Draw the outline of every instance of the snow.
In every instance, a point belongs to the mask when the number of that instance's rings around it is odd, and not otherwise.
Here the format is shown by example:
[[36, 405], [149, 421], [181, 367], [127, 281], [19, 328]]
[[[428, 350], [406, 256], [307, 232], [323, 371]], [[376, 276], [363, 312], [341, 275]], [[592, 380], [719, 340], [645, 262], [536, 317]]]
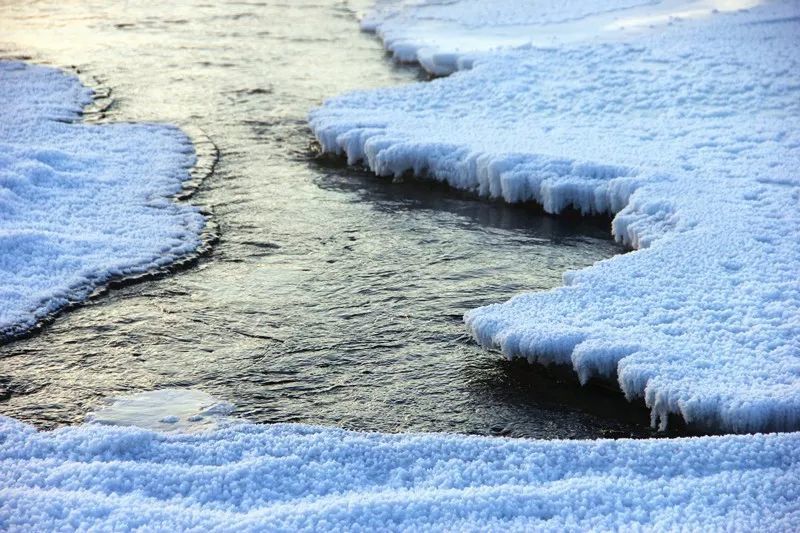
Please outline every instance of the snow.
[[376, 32], [397, 60], [408, 62], [417, 61], [428, 71], [437, 75], [445, 75], [470, 66], [477, 56], [499, 49], [528, 45], [553, 46], [590, 39], [607, 41], [622, 39], [685, 19], [704, 17], [716, 13], [740, 10], [758, 5], [760, 0], [584, 0], [580, 2], [565, 2], [561, 0], [496, 0], [489, 2], [482, 0], [378, 0], [373, 8], [362, 18], [361, 27], [366, 31]]
[[198, 248], [204, 219], [197, 209], [172, 202], [171, 196], [179, 192], [196, 157], [190, 140], [174, 126], [150, 124], [82, 124], [78, 122], [83, 107], [92, 101], [92, 92], [81, 85], [77, 78], [55, 69], [0, 60], [0, 233], [0, 338], [19, 334], [36, 325], [40, 320], [74, 302], [81, 301], [110, 280], [140, 274], [170, 264], [193, 253]]
[[427, 434], [407, 435], [372, 434], [309, 426], [243, 424], [203, 433], [167, 434], [131, 427], [84, 425], [43, 433], [12, 419], [0, 417], [0, 529], [6, 531], [43, 530], [203, 530], [248, 531], [347, 530], [570, 531], [626, 529], [791, 531], [800, 521], [800, 437], [799, 433], [655, 440], [542, 441]]
[[[441, 13], [473, 14], [464, 48], [474, 54], [466, 71], [430, 83], [340, 96], [312, 114], [311, 123], [324, 148], [364, 162], [380, 174], [423, 173], [458, 187], [511, 201], [536, 200], [553, 213], [571, 206], [585, 213], [612, 212], [614, 236], [639, 250], [564, 276], [566, 287], [471, 311], [465, 319], [478, 340], [513, 357], [572, 365], [581, 378], [616, 375], [628, 396], [643, 396], [658, 419], [677, 412], [690, 421], [734, 431], [800, 427], [800, 177], [798, 6], [788, 2], [708, 16], [614, 39], [600, 38], [493, 51], [490, 20], [563, 25], [557, 2], [536, 3], [544, 10], [488, 16], [472, 0], [451, 0]], [[164, 390], [114, 400], [88, 417], [93, 423], [46, 432], [0, 416], [0, 530], [466, 530], [793, 530], [800, 521], [800, 433], [734, 435], [664, 440], [543, 441], [428, 434], [390, 435], [297, 425], [257, 425], [226, 419], [230, 406], [198, 391]], [[190, 143], [177, 129], [158, 125], [89, 125], [74, 123], [91, 94], [73, 77], [48, 68], [0, 61], [0, 332], [19, 332], [110, 279], [169, 263], [195, 249], [203, 220], [197, 210], [171, 202], [194, 159]], [[601, 4], [628, 18], [641, 17], [633, 1]], [[414, 16], [401, 14], [404, 27], [417, 28]], [[584, 22], [595, 12], [574, 12]]]
[[[361, 161], [380, 175], [399, 175], [408, 171], [487, 196], [514, 202], [534, 200], [553, 214], [572, 207], [583, 213], [610, 213], [615, 238], [637, 250], [564, 276], [565, 286], [552, 291], [519, 295], [508, 302], [469, 311], [464, 320], [481, 344], [533, 362], [571, 365], [583, 383], [594, 377], [616, 379], [628, 398], [643, 398], [662, 428], [672, 412], [706, 430], [745, 432], [800, 429], [800, 127], [800, 3], [772, 2], [745, 10], [721, 11], [606, 38], [606, 30], [545, 47], [534, 44], [488, 52], [486, 40], [496, 44], [494, 19], [528, 24], [542, 16], [543, 29], [564, 10], [556, 3], [454, 1], [445, 3], [423, 2], [386, 7], [365, 19], [397, 53], [397, 42], [418, 55], [453, 27], [470, 29], [458, 34], [463, 53], [481, 52], [459, 65], [471, 67], [448, 77], [403, 87], [354, 92], [331, 99], [310, 114], [310, 123], [325, 152], [346, 153], [350, 164]], [[640, 13], [615, 11], [615, 20], [642, 18]], [[603, 2], [595, 5], [613, 10], [633, 2]], [[677, 12], [693, 11], [682, 4]]]

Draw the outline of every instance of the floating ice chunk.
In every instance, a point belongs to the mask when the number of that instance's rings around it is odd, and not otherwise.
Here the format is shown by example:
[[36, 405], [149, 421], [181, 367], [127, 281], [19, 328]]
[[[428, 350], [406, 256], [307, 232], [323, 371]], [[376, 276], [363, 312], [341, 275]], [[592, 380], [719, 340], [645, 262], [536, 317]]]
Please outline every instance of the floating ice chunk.
[[210, 430], [232, 423], [234, 419], [229, 416], [233, 409], [233, 405], [227, 402], [217, 400], [205, 392], [192, 389], [160, 389], [108, 400], [107, 404], [88, 414], [86, 418], [87, 422], [106, 425], [133, 426], [161, 431], [187, 433]]
[[[479, 48], [480, 39], [502, 45], [494, 36], [520, 24], [559, 24], [601, 16], [583, 11], [608, 10], [608, 17], [634, 17], [626, 2], [588, 2], [566, 10], [561, 2], [485, 2], [458, 0], [450, 2], [387, 3], [365, 23], [382, 34], [389, 49], [399, 42], [408, 50], [430, 49], [440, 36], [476, 57], [470, 68], [449, 77], [403, 87], [349, 93], [331, 99], [310, 114], [310, 125], [326, 151], [347, 153], [350, 161], [361, 160], [381, 176], [412, 171], [482, 195], [514, 202], [533, 200], [554, 214], [570, 207], [585, 214], [610, 213], [614, 237], [638, 251], [565, 275], [565, 287], [545, 293], [520, 295], [506, 303], [467, 312], [466, 323], [478, 341], [511, 357], [572, 366], [583, 383], [595, 376], [615, 377], [628, 398], [643, 398], [662, 428], [671, 412], [707, 429], [741, 432], [800, 429], [800, 96], [800, 3], [787, 1], [766, 3], [740, 12], [735, 1], [718, 12], [652, 31], [628, 32], [613, 39], [587, 39], [511, 49]], [[687, 7], [666, 1], [655, 10]]]
[[181, 185], [195, 159], [192, 143], [175, 127], [149, 124], [118, 124], [90, 125], [77, 123], [82, 108], [91, 101], [91, 93], [75, 77], [54, 69], [20, 63], [0, 60], [0, 240], [0, 339], [26, 330], [46, 316], [74, 302], [81, 301], [112, 278], [144, 273], [170, 264], [193, 253], [199, 247], [204, 218], [195, 207], [174, 203], [168, 198], [181, 190]]
[[791, 531], [800, 523], [800, 433], [656, 440], [539, 441], [445, 435], [389, 435], [294, 425], [242, 425], [191, 435], [154, 432], [138, 428], [88, 425], [41, 433], [15, 420], [0, 418], [0, 530], [107, 530], [348, 531], [358, 530], [389, 531], [579, 531], [596, 530]]

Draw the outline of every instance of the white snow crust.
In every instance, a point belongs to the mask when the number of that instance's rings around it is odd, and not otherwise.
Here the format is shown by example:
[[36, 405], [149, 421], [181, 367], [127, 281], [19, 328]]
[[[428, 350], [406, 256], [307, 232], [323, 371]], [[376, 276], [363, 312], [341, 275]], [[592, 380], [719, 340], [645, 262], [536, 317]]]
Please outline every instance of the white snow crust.
[[361, 433], [298, 425], [242, 425], [191, 435], [157, 433], [139, 428], [87, 425], [43, 433], [12, 419], [0, 417], [0, 529], [7, 531], [103, 530], [194, 531], [398, 531], [488, 531], [685, 530], [708, 531], [791, 531], [800, 521], [800, 433], [664, 440], [537, 441], [440, 435], [394, 435]]
[[642, 31], [648, 31], [686, 19], [705, 17], [715, 13], [738, 10], [758, 5], [760, 0], [585, 0], [569, 2], [562, 0], [394, 0], [378, 0], [361, 21], [361, 29], [377, 33], [397, 60], [407, 62], [417, 61], [432, 74], [443, 75], [466, 68], [481, 54], [504, 48], [528, 45], [551, 46], [588, 40], [620, 41]]
[[[469, 311], [464, 320], [481, 344], [533, 362], [571, 365], [583, 382], [595, 376], [616, 379], [628, 398], [642, 397], [662, 428], [672, 412], [703, 428], [732, 432], [800, 429], [800, 3], [788, 1], [769, 2], [747, 10], [711, 13], [608, 39], [587, 33], [584, 39], [546, 46], [530, 45], [487, 52], [483, 36], [493, 43], [495, 29], [515, 20], [546, 23], [568, 11], [561, 2], [484, 2], [456, 0], [392, 4], [365, 18], [367, 27], [382, 33], [397, 54], [399, 41], [425, 64], [420, 52], [454, 26], [471, 29], [457, 40], [462, 50], [484, 50], [450, 77], [403, 87], [354, 92], [333, 98], [310, 114], [310, 123], [325, 152], [346, 153], [349, 163], [363, 162], [380, 175], [400, 175], [408, 171], [486, 196], [513, 202], [536, 201], [552, 214], [571, 207], [585, 214], [612, 213], [614, 237], [637, 251], [564, 275], [565, 286], [552, 291], [519, 295], [506, 303]], [[583, 3], [613, 10], [635, 2]], [[616, 19], [632, 14], [615, 12]]]
[[0, 338], [24, 332], [46, 316], [73, 302], [81, 301], [111, 279], [138, 274], [170, 264], [193, 253], [199, 246], [204, 219], [196, 208], [175, 203], [170, 197], [178, 192], [196, 158], [190, 140], [174, 126], [150, 124], [79, 124], [81, 109], [92, 101], [92, 93], [73, 76], [56, 69], [0, 60]]
[[[615, 237], [639, 250], [564, 276], [567, 287], [472, 311], [466, 318], [477, 338], [511, 356], [572, 365], [581, 377], [616, 374], [627, 395], [641, 395], [663, 421], [668, 413], [735, 431], [798, 427], [800, 389], [800, 230], [798, 26], [800, 7], [787, 2], [681, 24], [619, 42], [574, 43], [481, 53], [467, 71], [428, 84], [344, 95], [312, 114], [312, 124], [323, 146], [389, 175], [411, 170], [484, 195], [513, 201], [536, 200], [553, 213], [571, 206], [585, 213], [613, 213]], [[446, 435], [386, 435], [298, 425], [224, 424], [215, 431], [166, 433], [116, 424], [138, 423], [162, 429], [221, 414], [207, 394], [160, 390], [117, 401], [90, 417], [95, 423], [45, 432], [0, 415], [0, 531], [102, 530], [245, 531], [347, 530], [570, 531], [603, 530], [792, 531], [800, 521], [800, 433], [738, 435], [662, 440], [533, 441]], [[197, 210], [171, 202], [194, 159], [190, 143], [176, 128], [125, 124], [96, 126], [74, 123], [91, 95], [74, 77], [46, 68], [0, 61], [0, 330], [19, 331], [110, 278], [165, 264], [195, 249], [203, 220]]]

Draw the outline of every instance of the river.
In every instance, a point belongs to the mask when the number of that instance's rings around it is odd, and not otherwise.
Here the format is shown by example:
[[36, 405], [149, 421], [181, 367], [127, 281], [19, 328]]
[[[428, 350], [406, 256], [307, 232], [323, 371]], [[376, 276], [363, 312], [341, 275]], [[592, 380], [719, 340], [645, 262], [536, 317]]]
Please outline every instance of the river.
[[215, 172], [201, 184], [189, 201], [209, 209], [218, 239], [209, 253], [171, 275], [117, 288], [57, 318], [34, 335], [0, 347], [0, 412], [47, 428], [81, 421], [88, 410], [106, 397], [165, 387], [195, 387], [236, 404], [236, 414], [258, 422], [301, 422], [375, 431], [435, 431], [554, 438], [653, 435], [644, 406], [628, 404], [620, 394], [578, 384], [522, 362], [509, 362], [478, 347], [466, 333], [460, 317], [470, 308], [504, 300], [523, 290], [542, 290], [560, 285], [562, 273], [624, 251], [609, 238], [609, 221], [547, 216], [530, 206], [509, 206], [473, 198], [433, 184], [411, 180], [393, 182], [318, 156], [305, 120], [308, 110], [341, 91], [417, 82], [426, 78], [417, 68], [392, 64], [376, 37], [358, 32], [356, 10], [364, 6], [337, 0], [252, 2], [181, 0], [167, 4], [145, 1], [118, 2], [0, 1], [0, 54], [64, 67], [77, 66], [85, 83], [113, 91], [104, 121], [160, 121], [203, 131], [220, 150]]

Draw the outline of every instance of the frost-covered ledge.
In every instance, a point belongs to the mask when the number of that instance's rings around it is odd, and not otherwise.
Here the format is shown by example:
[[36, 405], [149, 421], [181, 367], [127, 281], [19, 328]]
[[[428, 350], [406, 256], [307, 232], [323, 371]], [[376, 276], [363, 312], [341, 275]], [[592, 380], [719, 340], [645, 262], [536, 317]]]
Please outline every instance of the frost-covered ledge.
[[[800, 105], [800, 6], [793, 2], [773, 2], [747, 10], [707, 15], [650, 29], [602, 35], [539, 46], [486, 50], [509, 44], [496, 35], [522, 35], [512, 21], [521, 21], [523, 30], [536, 21], [544, 32], [558, 11], [548, 3], [455, 1], [449, 2], [388, 3], [365, 20], [403, 60], [438, 56], [444, 63], [471, 68], [446, 78], [399, 88], [354, 92], [333, 98], [310, 114], [310, 123], [325, 152], [345, 153], [350, 163], [362, 161], [380, 175], [425, 174], [453, 186], [513, 202], [534, 199], [552, 214], [572, 206], [585, 213], [614, 213], [613, 236], [638, 250], [565, 275], [565, 286], [549, 292], [519, 295], [506, 303], [472, 310], [464, 320], [482, 344], [531, 361], [572, 365], [583, 382], [593, 376], [616, 377], [628, 398], [642, 397], [663, 427], [670, 412], [707, 429], [740, 432], [800, 429]], [[595, 13], [621, 21], [642, 3], [622, 1], [596, 4]]]
[[172, 196], [180, 191], [196, 158], [191, 141], [173, 126], [150, 124], [80, 124], [81, 110], [92, 101], [92, 93], [74, 77], [57, 69], [0, 60], [0, 240], [0, 340], [25, 332], [44, 318], [70, 304], [86, 299], [94, 290], [113, 280], [167, 266], [194, 253], [200, 245], [205, 219], [195, 207], [174, 202]]

